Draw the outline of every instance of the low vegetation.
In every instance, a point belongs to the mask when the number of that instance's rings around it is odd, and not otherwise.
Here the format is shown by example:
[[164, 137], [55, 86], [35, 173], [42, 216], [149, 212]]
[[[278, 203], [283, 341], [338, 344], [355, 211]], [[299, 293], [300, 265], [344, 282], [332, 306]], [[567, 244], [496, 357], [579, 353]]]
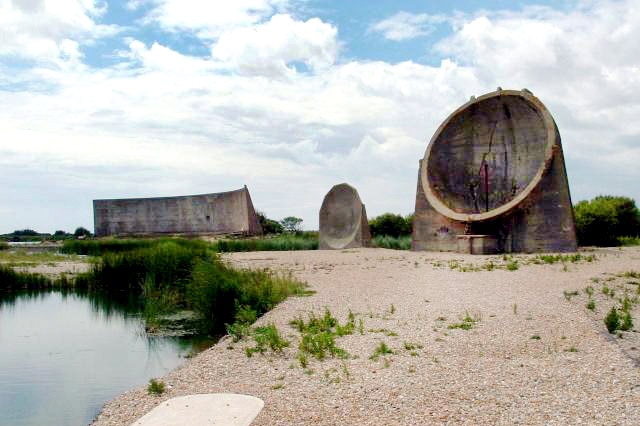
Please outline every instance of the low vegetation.
[[[148, 326], [155, 326], [159, 317], [184, 309], [193, 311], [198, 315], [197, 327], [199, 332], [218, 336], [225, 332], [225, 324], [234, 323], [239, 313], [246, 318], [258, 317], [292, 294], [305, 295], [304, 284], [287, 275], [280, 275], [265, 271], [237, 270], [225, 264], [206, 242], [194, 240], [156, 240], [152, 245], [142, 248], [134, 243], [126, 242], [122, 245], [114, 245], [108, 242], [110, 248], [117, 247], [115, 251], [105, 251], [105, 246], [90, 244], [74, 244], [73, 247], [91, 247], [102, 254], [88, 273], [79, 274], [72, 279], [61, 278], [54, 280], [35, 274], [17, 272], [8, 267], [0, 267], [1, 291], [46, 289], [65, 286], [92, 292], [106, 293], [129, 300], [136, 299], [144, 313]], [[248, 315], [249, 310], [253, 316]]]
[[407, 235], [403, 236], [395, 237], [384, 235], [377, 235], [372, 240], [372, 244], [374, 247], [391, 249], [400, 250], [410, 250], [412, 242], [411, 236]]
[[150, 379], [147, 389], [148, 394], [153, 395], [160, 395], [164, 393], [165, 391], [165, 385], [162, 381], [154, 379]]

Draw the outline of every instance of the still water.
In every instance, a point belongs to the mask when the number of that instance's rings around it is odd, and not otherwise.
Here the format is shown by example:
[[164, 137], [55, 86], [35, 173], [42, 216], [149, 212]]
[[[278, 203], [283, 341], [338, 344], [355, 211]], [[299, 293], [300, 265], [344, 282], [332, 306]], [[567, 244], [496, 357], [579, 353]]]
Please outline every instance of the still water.
[[106, 402], [125, 391], [147, 383], [150, 378], [162, 376], [175, 368], [185, 361], [185, 356], [197, 348], [201, 342], [192, 339], [172, 337], [149, 337], [145, 335], [143, 323], [133, 310], [92, 296], [51, 292], [26, 294], [0, 301], [0, 425], [23, 426], [63, 426], [84, 425], [89, 424]]

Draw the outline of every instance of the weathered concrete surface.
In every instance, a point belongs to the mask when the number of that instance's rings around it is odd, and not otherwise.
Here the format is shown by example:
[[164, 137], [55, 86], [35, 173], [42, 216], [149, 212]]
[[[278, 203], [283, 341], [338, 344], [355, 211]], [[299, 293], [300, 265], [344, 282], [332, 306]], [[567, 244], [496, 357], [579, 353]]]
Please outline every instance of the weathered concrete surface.
[[319, 249], [339, 249], [370, 246], [371, 237], [365, 208], [355, 188], [345, 183], [334, 186], [325, 196], [320, 210], [319, 227]]
[[233, 191], [208, 194], [184, 196], [134, 199], [93, 200], [95, 232], [96, 236], [118, 235], [190, 234], [210, 234], [241, 233], [249, 235], [261, 234], [262, 230], [257, 218], [247, 187]]
[[260, 399], [252, 396], [236, 394], [220, 393], [216, 394], [204, 394], [190, 395], [173, 398], [163, 402], [130, 426], [210, 426], [214, 425], [227, 426], [249, 426], [264, 407], [264, 402]]
[[528, 91], [499, 90], [469, 101], [451, 114], [436, 131], [420, 163], [413, 234], [413, 250], [458, 250], [458, 236], [465, 234], [482, 234], [496, 237], [498, 251], [525, 252], [575, 251], [577, 247], [575, 233], [575, 225], [560, 138], [556, 124], [545, 106]]

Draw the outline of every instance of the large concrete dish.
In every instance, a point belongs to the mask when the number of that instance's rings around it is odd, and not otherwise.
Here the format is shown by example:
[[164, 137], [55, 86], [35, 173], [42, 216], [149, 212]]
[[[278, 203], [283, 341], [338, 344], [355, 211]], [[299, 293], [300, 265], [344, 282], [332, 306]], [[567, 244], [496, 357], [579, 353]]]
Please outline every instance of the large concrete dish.
[[442, 123], [433, 136], [426, 150], [420, 171], [423, 190], [427, 199], [433, 208], [441, 214], [456, 221], [469, 222], [485, 221], [496, 218], [518, 207], [534, 190], [551, 164], [555, 147], [559, 144], [555, 122], [546, 107], [528, 91], [498, 90], [469, 101], [456, 110]]
[[357, 240], [358, 233], [361, 231], [361, 227], [363, 212], [363, 205], [356, 189], [346, 183], [342, 183], [334, 186], [325, 196], [320, 210], [319, 223], [321, 248], [326, 247], [334, 249], [340, 249], [345, 248]]

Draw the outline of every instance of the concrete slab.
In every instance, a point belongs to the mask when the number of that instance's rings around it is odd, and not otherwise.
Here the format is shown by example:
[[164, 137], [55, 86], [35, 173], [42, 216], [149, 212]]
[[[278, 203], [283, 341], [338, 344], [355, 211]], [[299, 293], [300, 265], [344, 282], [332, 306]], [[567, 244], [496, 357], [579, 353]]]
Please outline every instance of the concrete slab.
[[260, 399], [252, 396], [237, 394], [217, 393], [219, 394], [203, 394], [191, 395], [173, 398], [163, 402], [130, 426], [204, 426], [221, 425], [228, 426], [245, 426], [250, 425], [263, 408], [264, 402]]

